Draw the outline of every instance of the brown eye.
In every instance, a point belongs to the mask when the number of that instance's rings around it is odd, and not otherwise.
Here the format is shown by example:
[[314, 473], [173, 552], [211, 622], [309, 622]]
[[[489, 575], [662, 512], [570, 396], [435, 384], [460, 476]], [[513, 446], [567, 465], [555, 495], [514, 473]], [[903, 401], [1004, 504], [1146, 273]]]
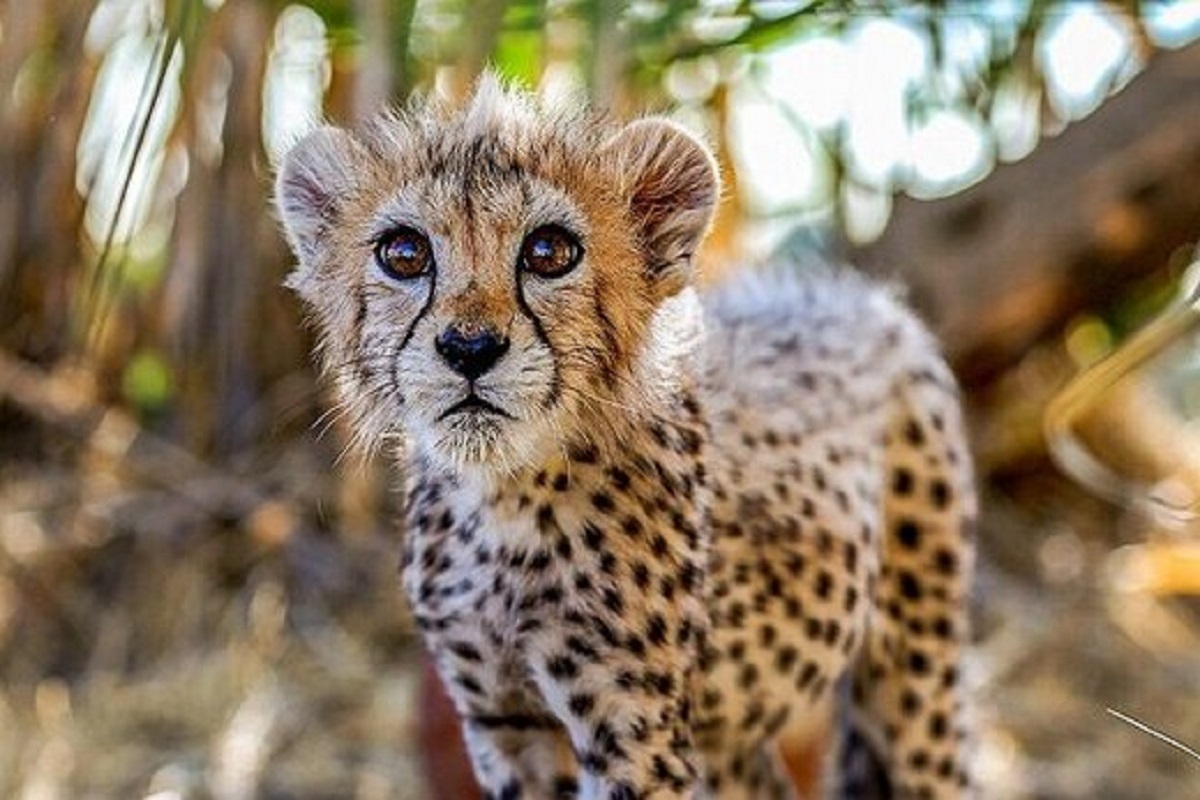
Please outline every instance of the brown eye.
[[552, 278], [564, 275], [574, 268], [582, 259], [583, 249], [577, 238], [570, 232], [558, 225], [547, 225], [536, 229], [526, 236], [521, 247], [521, 263], [522, 267], [542, 277]]
[[380, 268], [391, 277], [399, 279], [410, 279], [418, 277], [426, 273], [432, 265], [431, 247], [427, 237], [414, 229], [401, 227], [390, 231], [380, 237], [376, 243], [374, 253], [375, 259]]

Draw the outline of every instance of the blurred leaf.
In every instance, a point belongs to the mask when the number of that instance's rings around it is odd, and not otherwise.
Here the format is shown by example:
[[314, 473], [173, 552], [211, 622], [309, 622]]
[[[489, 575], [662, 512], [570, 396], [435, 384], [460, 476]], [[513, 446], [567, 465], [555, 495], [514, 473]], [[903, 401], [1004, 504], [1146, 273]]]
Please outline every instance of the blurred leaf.
[[162, 408], [172, 396], [173, 381], [167, 362], [158, 352], [151, 350], [143, 350], [136, 354], [128, 364], [122, 377], [122, 390], [127, 399], [136, 406], [146, 411], [152, 411]]
[[544, 67], [544, 57], [543, 38], [540, 30], [505, 30], [499, 37], [493, 56], [493, 65], [504, 76], [519, 81], [522, 85], [531, 86], [536, 85]]

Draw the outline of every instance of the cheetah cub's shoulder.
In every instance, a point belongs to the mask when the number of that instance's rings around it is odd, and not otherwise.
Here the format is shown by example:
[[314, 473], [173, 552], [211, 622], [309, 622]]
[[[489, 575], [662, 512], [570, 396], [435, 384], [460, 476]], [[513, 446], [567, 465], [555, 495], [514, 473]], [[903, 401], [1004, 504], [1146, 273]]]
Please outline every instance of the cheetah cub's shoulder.
[[321, 336], [320, 359], [363, 441], [399, 438], [408, 481], [403, 583], [426, 641], [459, 710], [478, 779], [492, 798], [770, 798], [790, 796], [772, 745], [778, 733], [803, 728], [831, 701], [840, 707], [838, 789], [848, 797], [963, 797], [970, 791], [964, 744], [967, 699], [959, 682], [972, 554], [968, 524], [976, 508], [955, 385], [931, 338], [889, 293], [849, 274], [743, 276], [701, 296], [693, 287], [693, 261], [719, 196], [717, 170], [707, 148], [677, 125], [656, 118], [617, 125], [583, 111], [553, 110], [486, 77], [463, 109], [426, 102], [353, 131], [321, 128], [294, 147], [279, 172], [276, 201], [298, 264], [288, 283], [306, 302]]

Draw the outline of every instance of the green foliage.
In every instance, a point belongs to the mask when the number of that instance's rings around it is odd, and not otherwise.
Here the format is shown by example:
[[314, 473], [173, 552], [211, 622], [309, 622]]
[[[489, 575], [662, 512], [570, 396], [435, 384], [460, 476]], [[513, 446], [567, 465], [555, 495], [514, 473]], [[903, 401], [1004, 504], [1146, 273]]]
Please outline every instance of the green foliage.
[[147, 349], [136, 353], [125, 367], [121, 382], [123, 395], [136, 408], [144, 412], [155, 412], [161, 410], [171, 398], [173, 393], [173, 384], [170, 366], [161, 353]]
[[493, 65], [501, 74], [526, 86], [535, 86], [544, 69], [544, 43], [542, 34], [539, 30], [528, 28], [507, 28], [500, 33], [492, 59]]

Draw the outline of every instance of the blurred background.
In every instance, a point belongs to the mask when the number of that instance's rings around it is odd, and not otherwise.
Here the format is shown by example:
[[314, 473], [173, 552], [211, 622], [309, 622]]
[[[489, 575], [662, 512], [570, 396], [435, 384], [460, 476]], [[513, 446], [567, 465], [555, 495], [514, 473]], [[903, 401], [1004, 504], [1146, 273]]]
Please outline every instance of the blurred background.
[[859, 2], [809, 0], [311, 0], [0, 0], [0, 795], [18, 798], [458, 798], [445, 777], [430, 780], [419, 652], [395, 575], [400, 536], [391, 466], [346, 452], [347, 432], [328, 416], [296, 302], [279, 286], [290, 265], [268, 204], [273, 166], [290, 143], [323, 118], [349, 124], [417, 91], [462, 96], [485, 64], [548, 95], [578, 95], [619, 114], [665, 111], [709, 138], [718, 151], [729, 191], [705, 257], [711, 274], [776, 253], [804, 260], [849, 259], [876, 275], [908, 282], [912, 301], [940, 333], [966, 393], [985, 502], [972, 679], [983, 704], [979, 770], [985, 798], [1194, 798], [1200, 762], [1108, 712], [1121, 712], [1185, 744], [1200, 745], [1200, 550], [1194, 538], [1200, 483], [1200, 364], [1191, 264], [1200, 230], [1200, 2], [1196, 0]]

